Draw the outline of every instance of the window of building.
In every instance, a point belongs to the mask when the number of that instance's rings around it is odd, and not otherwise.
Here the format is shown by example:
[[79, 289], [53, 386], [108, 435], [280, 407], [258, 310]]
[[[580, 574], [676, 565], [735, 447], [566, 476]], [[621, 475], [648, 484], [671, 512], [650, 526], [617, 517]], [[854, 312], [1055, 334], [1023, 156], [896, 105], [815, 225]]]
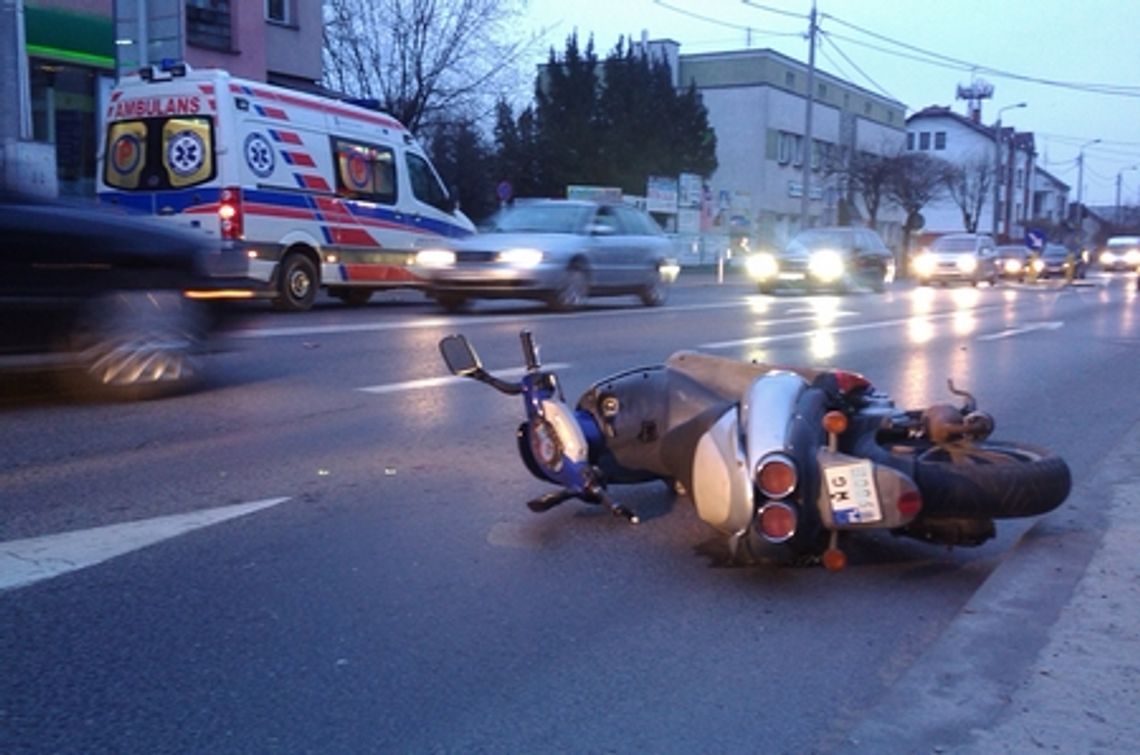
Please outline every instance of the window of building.
[[930, 132], [920, 132], [919, 137], [919, 149], [922, 151], [929, 151], [931, 144], [931, 136]]
[[1022, 168], [1018, 168], [1016, 172], [1015, 185], [1017, 189], [1023, 188], [1024, 172]]
[[791, 162], [796, 157], [795, 153], [796, 149], [796, 136], [788, 132], [779, 132], [777, 159], [779, 163], [785, 165]]
[[794, 89], [795, 85], [795, 76], [793, 72], [787, 71], [785, 74], [785, 86], [790, 89]]
[[865, 115], [870, 115], [872, 111], [872, 103], [869, 101], [865, 101], [864, 106], [864, 111]]
[[942, 131], [934, 132], [934, 150], [945, 150], [946, 146], [946, 132]]
[[186, 0], [186, 39], [188, 44], [200, 47], [226, 51], [232, 50], [232, 27], [231, 0]]
[[915, 134], [912, 132], [907, 132], [907, 151], [914, 151], [915, 147]]
[[817, 85], [817, 98], [822, 100], [826, 98], [827, 93], [827, 89], [826, 85], [821, 83]]
[[793, 135], [794, 145], [794, 156], [793, 165], [800, 168], [803, 164], [804, 154], [804, 141], [802, 135]]
[[291, 7], [292, 0], [265, 0], [265, 16], [268, 21], [285, 25], [293, 24], [292, 10]]

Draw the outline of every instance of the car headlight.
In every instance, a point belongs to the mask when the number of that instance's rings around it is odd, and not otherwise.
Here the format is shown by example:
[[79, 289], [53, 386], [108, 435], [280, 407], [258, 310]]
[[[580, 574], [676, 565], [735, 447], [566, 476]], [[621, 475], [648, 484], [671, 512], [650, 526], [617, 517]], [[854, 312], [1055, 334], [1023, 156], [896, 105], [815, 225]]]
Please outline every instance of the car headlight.
[[1099, 260], [1102, 265], [1111, 265], [1115, 264], [1116, 260], [1116, 255], [1112, 252], [1106, 251], [1101, 253]]
[[1045, 269], [1045, 262], [1041, 258], [1033, 259], [1032, 268], [1034, 271], [1039, 273]]
[[778, 274], [779, 266], [775, 256], [769, 253], [758, 253], [747, 256], [745, 262], [746, 269], [749, 276], [757, 280], [765, 280], [773, 278]]
[[415, 257], [415, 264], [422, 267], [431, 268], [441, 268], [453, 266], [456, 261], [456, 255], [453, 251], [441, 249], [426, 249], [418, 252]]
[[978, 260], [972, 255], [966, 254], [958, 256], [956, 264], [959, 270], [965, 273], [972, 273], [978, 268]]
[[1004, 269], [1008, 274], [1017, 274], [1021, 272], [1023, 268], [1023, 263], [1019, 260], [1013, 259], [1005, 260]]
[[809, 271], [812, 276], [823, 281], [834, 281], [844, 276], [844, 264], [842, 256], [834, 250], [820, 250], [811, 254], [808, 264]]
[[937, 264], [936, 259], [929, 253], [923, 252], [914, 259], [912, 264], [915, 274], [921, 277], [927, 277], [932, 275], [935, 271]]
[[1140, 249], [1130, 249], [1125, 253], [1124, 258], [1125, 262], [1130, 265], [1140, 265]]
[[543, 256], [541, 250], [530, 248], [513, 248], [504, 250], [498, 253], [496, 258], [498, 262], [516, 267], [529, 268], [537, 266], [542, 262]]

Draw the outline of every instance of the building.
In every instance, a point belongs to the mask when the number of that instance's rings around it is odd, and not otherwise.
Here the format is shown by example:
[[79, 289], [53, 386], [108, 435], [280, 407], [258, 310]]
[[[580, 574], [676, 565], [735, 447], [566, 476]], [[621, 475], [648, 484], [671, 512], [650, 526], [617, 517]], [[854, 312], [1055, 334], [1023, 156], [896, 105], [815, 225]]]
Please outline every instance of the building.
[[[907, 150], [928, 153], [961, 168], [976, 178], [986, 175], [984, 182], [988, 187], [983, 196], [975, 228], [977, 232], [990, 234], [1002, 240], [1023, 238], [1027, 227], [1036, 219], [1056, 215], [1058, 223], [1063, 215], [1063, 206], [1067, 199], [1068, 187], [1037, 167], [1034, 135], [1006, 127], [988, 126], [982, 123], [980, 108], [973, 108], [968, 116], [959, 114], [944, 106], [931, 106], [911, 115], [907, 120]], [[924, 236], [967, 231], [962, 208], [947, 194], [923, 208]]]
[[[697, 86], [717, 137], [718, 168], [708, 181], [717, 217], [736, 218], [736, 222], [749, 225], [755, 235], [782, 242], [801, 227], [808, 65], [769, 49], [681, 55], [678, 43], [668, 40], [647, 42], [651, 54], [664, 57], [672, 70], [676, 87]], [[880, 154], [895, 154], [902, 150], [905, 139], [905, 105], [818, 70], [814, 74], [807, 225], [831, 225], [839, 221], [839, 204], [844, 192], [842, 175], [830, 169], [840, 155], [862, 151]], [[896, 208], [885, 208], [878, 214], [878, 230], [889, 243], [896, 243], [901, 235], [902, 213]]]
[[[134, 29], [145, 30], [147, 26], [122, 23], [128, 12], [140, 8], [138, 0], [24, 0], [24, 29], [29, 71], [32, 139], [55, 145], [60, 195], [93, 196], [100, 114], [115, 80], [119, 62], [137, 52], [140, 38]], [[162, 47], [162, 57], [177, 57], [195, 67], [221, 67], [243, 77], [306, 89], [317, 89], [322, 75], [322, 3], [303, 0], [150, 0], [145, 4], [150, 14], [164, 14], [173, 21], [172, 31], [162, 32], [162, 24], [152, 24], [151, 34], [167, 33], [174, 48]]]

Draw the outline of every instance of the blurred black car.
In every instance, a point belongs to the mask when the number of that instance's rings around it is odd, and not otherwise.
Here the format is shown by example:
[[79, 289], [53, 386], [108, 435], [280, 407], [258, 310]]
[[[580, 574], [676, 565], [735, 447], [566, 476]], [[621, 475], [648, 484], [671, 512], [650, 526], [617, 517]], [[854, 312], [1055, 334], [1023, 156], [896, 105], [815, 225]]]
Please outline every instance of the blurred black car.
[[809, 290], [827, 289], [844, 291], [865, 286], [880, 293], [895, 278], [895, 265], [892, 253], [873, 229], [858, 227], [823, 227], [803, 230], [793, 237], [784, 250], [777, 254], [761, 252], [750, 255], [746, 260], [748, 274], [755, 280], [761, 293], [768, 293], [779, 287], [805, 288]]
[[0, 370], [52, 370], [79, 379], [79, 385], [113, 397], [132, 398], [156, 395], [187, 386], [197, 376], [197, 358], [204, 340], [218, 323], [211, 301], [252, 296], [251, 281], [244, 276], [248, 264], [240, 252], [224, 252], [204, 235], [90, 206], [43, 200], [0, 191]]
[[1087, 263], [1078, 255], [1072, 252], [1061, 244], [1049, 243], [1044, 248], [1037, 260], [1033, 262], [1038, 278], [1061, 278], [1068, 277], [1072, 268], [1071, 278], [1076, 279], [1085, 279], [1087, 271]]

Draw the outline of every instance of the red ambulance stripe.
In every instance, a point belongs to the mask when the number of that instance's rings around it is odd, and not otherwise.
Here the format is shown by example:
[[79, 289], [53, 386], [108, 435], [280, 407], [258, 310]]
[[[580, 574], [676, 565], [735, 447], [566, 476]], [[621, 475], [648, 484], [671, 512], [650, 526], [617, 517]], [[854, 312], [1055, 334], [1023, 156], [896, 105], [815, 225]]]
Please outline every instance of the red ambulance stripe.
[[300, 145], [302, 142], [300, 135], [294, 132], [275, 130], [271, 130], [271, 134], [279, 141], [286, 144], [295, 145]]
[[335, 243], [340, 244], [378, 248], [381, 246], [368, 232], [360, 228], [332, 227], [332, 237]]
[[315, 162], [307, 153], [297, 152], [287, 152], [288, 158], [290, 160], [291, 164], [303, 167], [315, 167]]
[[405, 268], [387, 265], [343, 264], [346, 279], [350, 281], [395, 282], [417, 282], [420, 280], [415, 275]]
[[302, 182], [305, 187], [311, 189], [319, 191], [331, 191], [330, 186], [322, 177], [309, 175], [295, 174]]

